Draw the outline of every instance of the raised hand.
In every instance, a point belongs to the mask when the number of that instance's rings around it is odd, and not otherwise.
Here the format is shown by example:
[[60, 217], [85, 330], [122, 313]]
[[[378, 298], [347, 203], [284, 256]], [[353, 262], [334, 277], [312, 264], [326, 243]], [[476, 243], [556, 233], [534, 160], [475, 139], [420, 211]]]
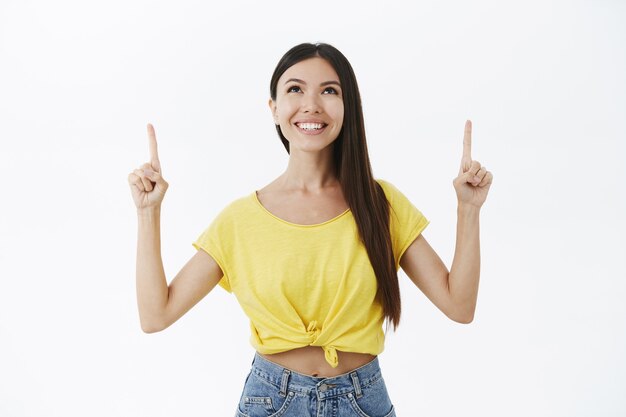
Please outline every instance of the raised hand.
[[150, 162], [145, 163], [128, 175], [128, 179], [133, 199], [138, 210], [156, 207], [160, 207], [162, 201], [164, 197], [169, 185], [163, 178], [157, 150], [157, 142], [154, 127], [149, 123], [147, 127], [150, 158]]
[[477, 161], [471, 159], [471, 138], [472, 124], [470, 120], [466, 120], [463, 144], [463, 153], [458, 176], [453, 181], [454, 186], [459, 204], [468, 204], [480, 208], [485, 201], [493, 179], [492, 173], [486, 170], [486, 168]]

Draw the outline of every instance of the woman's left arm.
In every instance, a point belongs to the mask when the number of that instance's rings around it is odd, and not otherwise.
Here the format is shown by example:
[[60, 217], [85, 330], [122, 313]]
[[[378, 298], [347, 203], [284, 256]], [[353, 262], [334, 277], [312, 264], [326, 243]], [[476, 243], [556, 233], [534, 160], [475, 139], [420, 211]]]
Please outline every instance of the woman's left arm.
[[458, 198], [456, 246], [452, 266], [449, 272], [443, 262], [421, 234], [415, 240], [405, 252], [400, 261], [401, 267], [418, 288], [445, 314], [453, 320], [462, 323], [469, 323], [473, 320], [477, 299], [480, 267], [479, 217], [480, 209], [486, 198], [494, 176], [477, 161], [471, 160], [471, 121], [467, 120], [465, 127], [463, 154], [458, 176], [454, 179], [453, 184]]

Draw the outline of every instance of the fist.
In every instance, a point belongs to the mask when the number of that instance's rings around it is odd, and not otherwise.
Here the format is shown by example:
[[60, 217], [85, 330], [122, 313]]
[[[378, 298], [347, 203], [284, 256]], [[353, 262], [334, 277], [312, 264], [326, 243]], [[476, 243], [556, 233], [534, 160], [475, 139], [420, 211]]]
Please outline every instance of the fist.
[[472, 124], [470, 120], [466, 120], [463, 144], [463, 153], [460, 167], [458, 175], [453, 181], [454, 186], [459, 204], [469, 204], [479, 208], [482, 206], [485, 201], [493, 179], [493, 174], [489, 171], [477, 161], [472, 159], [471, 154], [471, 149], [472, 137], [471, 139]]
[[138, 210], [160, 207], [162, 201], [169, 186], [162, 176], [162, 172], [158, 156], [156, 137], [154, 127], [150, 124], [147, 125], [148, 135], [150, 161], [143, 164], [128, 175], [128, 181], [134, 202]]

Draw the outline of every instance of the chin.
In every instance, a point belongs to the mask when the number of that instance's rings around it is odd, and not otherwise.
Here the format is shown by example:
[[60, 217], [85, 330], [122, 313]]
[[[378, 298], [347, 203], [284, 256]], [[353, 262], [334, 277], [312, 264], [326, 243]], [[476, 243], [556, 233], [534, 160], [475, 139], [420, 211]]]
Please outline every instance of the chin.
[[304, 143], [296, 141], [290, 141], [290, 151], [296, 150], [302, 152], [319, 152], [324, 151], [332, 147], [334, 142], [316, 143], [312, 143], [312, 140], [308, 143]]
[[295, 148], [303, 150], [321, 150], [332, 144], [334, 141], [327, 138], [317, 137], [314, 136], [310, 137], [303, 137], [299, 135], [295, 137], [293, 136], [285, 136], [289, 143], [291, 148]]

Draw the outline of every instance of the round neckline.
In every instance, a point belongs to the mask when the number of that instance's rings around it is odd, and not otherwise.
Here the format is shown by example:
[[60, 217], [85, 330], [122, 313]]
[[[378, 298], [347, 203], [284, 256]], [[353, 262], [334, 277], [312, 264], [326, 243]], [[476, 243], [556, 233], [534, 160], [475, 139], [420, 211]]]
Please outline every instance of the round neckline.
[[332, 218], [321, 223], [311, 224], [299, 224], [290, 222], [279, 217], [274, 214], [267, 209], [260, 201], [258, 197], [257, 190], [252, 192], [252, 196], [257, 205], [267, 214], [273, 218], [281, 222], [290, 226], [304, 228], [308, 228], [322, 226], [333, 222], [341, 218], [350, 212], [350, 207], [340, 214]]

